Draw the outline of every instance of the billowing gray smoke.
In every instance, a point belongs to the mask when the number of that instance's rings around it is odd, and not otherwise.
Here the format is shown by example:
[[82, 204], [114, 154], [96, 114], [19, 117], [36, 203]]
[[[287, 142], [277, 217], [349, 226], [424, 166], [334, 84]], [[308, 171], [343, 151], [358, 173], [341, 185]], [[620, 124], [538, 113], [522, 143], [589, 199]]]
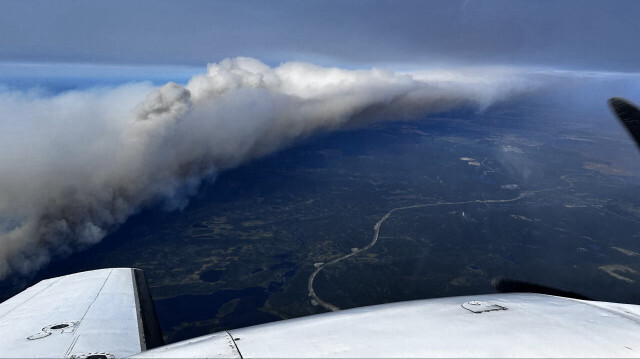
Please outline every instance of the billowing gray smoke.
[[52, 256], [63, 255], [95, 243], [141, 208], [162, 199], [176, 207], [184, 206], [203, 178], [279, 149], [295, 140], [315, 132], [378, 120], [408, 118], [461, 105], [475, 105], [482, 107], [507, 96], [536, 87], [538, 77], [513, 70], [495, 68], [470, 71], [428, 71], [409, 75], [380, 70], [348, 70], [320, 67], [306, 63], [286, 63], [273, 69], [254, 59], [236, 58], [209, 65], [206, 74], [196, 76], [184, 87], [171, 82], [157, 89], [148, 84], [131, 84], [115, 88], [68, 92], [54, 96], [44, 96], [34, 92], [0, 92], [0, 279], [13, 272], [27, 274], [45, 265]]

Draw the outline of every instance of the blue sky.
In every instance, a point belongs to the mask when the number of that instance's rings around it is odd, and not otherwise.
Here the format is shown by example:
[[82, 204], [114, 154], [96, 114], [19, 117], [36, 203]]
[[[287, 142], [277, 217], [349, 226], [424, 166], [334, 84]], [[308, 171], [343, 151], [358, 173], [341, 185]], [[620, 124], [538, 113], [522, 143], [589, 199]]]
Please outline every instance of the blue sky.
[[[521, 1], [508, 0], [382, 1], [80, 1], [58, 0], [54, 1], [1, 1], [0, 10], [0, 62], [21, 63], [66, 63], [197, 66], [235, 56], [252, 56], [272, 66], [284, 61], [308, 61], [322, 65], [346, 67], [397, 66], [496, 65], [528, 66], [580, 70], [637, 72], [640, 68], [640, 49], [637, 45], [640, 32], [640, 1], [627, 0]], [[4, 65], [0, 75], [16, 73]]]

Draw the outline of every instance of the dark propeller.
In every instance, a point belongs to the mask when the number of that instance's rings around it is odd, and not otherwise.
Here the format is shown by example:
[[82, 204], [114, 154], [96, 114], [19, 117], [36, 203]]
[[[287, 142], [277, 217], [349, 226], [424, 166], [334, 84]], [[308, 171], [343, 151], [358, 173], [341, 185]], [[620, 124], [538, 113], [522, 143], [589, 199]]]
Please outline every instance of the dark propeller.
[[523, 281], [513, 280], [505, 278], [497, 278], [492, 280], [492, 285], [496, 291], [503, 293], [535, 293], [551, 295], [584, 300], [591, 300], [591, 299], [583, 295], [550, 287], [532, 283]]
[[620, 121], [625, 127], [634, 140], [637, 146], [640, 148], [640, 109], [628, 100], [621, 98], [616, 97], [609, 99], [609, 105]]

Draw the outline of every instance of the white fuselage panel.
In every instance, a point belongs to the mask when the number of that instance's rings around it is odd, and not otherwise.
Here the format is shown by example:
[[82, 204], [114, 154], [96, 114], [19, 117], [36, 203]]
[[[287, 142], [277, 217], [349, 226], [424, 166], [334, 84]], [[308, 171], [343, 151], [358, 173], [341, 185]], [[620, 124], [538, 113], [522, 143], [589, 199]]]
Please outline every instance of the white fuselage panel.
[[[640, 306], [584, 301], [538, 294], [496, 294], [469, 297], [454, 297], [406, 302], [359, 308], [272, 323], [228, 331], [238, 351], [243, 358], [342, 357], [640, 357]], [[212, 357], [229, 354], [230, 344], [219, 339], [225, 332], [197, 339], [198, 354], [192, 353], [184, 342], [175, 345], [176, 350], [160, 348], [141, 353], [138, 357]]]

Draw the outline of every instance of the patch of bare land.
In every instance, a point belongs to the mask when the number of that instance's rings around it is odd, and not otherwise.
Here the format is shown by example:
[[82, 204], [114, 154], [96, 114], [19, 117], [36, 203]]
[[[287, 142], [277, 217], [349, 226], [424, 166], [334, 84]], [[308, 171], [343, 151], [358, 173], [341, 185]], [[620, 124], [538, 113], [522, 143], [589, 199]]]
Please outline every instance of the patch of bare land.
[[615, 264], [610, 265], [600, 266], [599, 269], [603, 270], [603, 271], [617, 279], [622, 280], [629, 283], [634, 283], [635, 281], [620, 274], [617, 272], [624, 273], [636, 274], [637, 272], [631, 268], [623, 265]]
[[618, 247], [610, 247], [628, 256], [640, 256], [640, 253], [635, 252], [630, 250]]
[[601, 173], [610, 175], [627, 176], [631, 176], [631, 173], [629, 171], [619, 168], [617, 168], [611, 165], [607, 164], [587, 161], [583, 163], [583, 168], [596, 171]]

